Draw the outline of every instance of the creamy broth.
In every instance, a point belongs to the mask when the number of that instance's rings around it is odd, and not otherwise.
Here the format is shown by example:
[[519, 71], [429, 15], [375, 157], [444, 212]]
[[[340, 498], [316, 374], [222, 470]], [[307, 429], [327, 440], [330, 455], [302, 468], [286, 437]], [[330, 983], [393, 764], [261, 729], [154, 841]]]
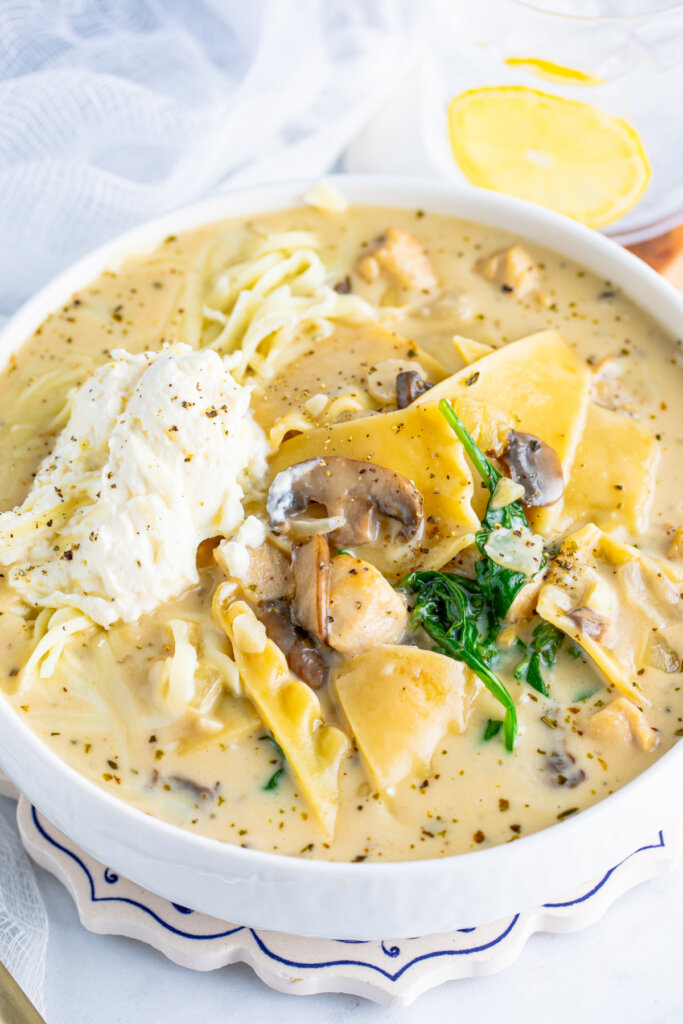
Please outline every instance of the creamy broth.
[[[678, 672], [640, 665], [635, 697], [658, 741], [653, 749], [595, 732], [590, 721], [621, 694], [580, 647], [567, 636], [552, 667], [544, 669], [550, 697], [512, 676], [522, 657], [512, 635], [501, 648], [494, 667], [516, 701], [520, 730], [513, 753], [505, 749], [499, 734], [485, 740], [488, 723], [501, 721], [501, 707], [485, 688], [476, 696], [464, 731], [445, 730], [425, 764], [382, 792], [355, 744], [341, 760], [336, 826], [327, 834], [257, 711], [245, 697], [221, 696], [230, 727], [209, 737], [183, 716], [168, 722], [156, 707], [149, 669], [174, 651], [169, 621], [197, 622], [211, 616], [211, 599], [226, 575], [207, 552], [200, 560], [199, 585], [134, 622], [114, 624], [106, 633], [106, 653], [97, 645], [103, 629], [75, 637], [65, 648], [54, 671], [17, 693], [17, 682], [33, 647], [38, 609], [17, 611], [17, 597], [5, 573], [0, 583], [0, 682], [13, 708], [50, 747], [86, 777], [140, 809], [195, 832], [246, 847], [290, 855], [333, 860], [397, 860], [446, 856], [520, 838], [596, 803], [643, 771], [674, 744], [683, 727], [680, 661], [683, 639], [680, 622], [666, 628], [667, 651], [678, 660]], [[112, 350], [157, 351], [165, 342], [214, 340], [224, 324], [202, 318], [204, 280], [234, 260], [234, 253], [254, 239], [291, 231], [316, 232], [323, 261], [334, 268], [339, 292], [362, 297], [379, 310], [382, 338], [375, 323], [337, 323], [330, 338], [311, 326], [290, 366], [286, 361], [252, 393], [252, 409], [267, 436], [287, 414], [305, 415], [310, 398], [346, 396], [339, 423], [382, 417], [382, 402], [367, 399], [367, 375], [379, 352], [405, 363], [414, 359], [434, 384], [465, 365], [452, 340], [456, 334], [498, 350], [536, 332], [554, 328], [593, 375], [603, 360], [613, 358], [619, 380], [607, 376], [606, 404], [656, 438], [656, 482], [637, 532], [623, 524], [623, 503], [629, 501], [630, 480], [618, 484], [597, 525], [652, 556], [665, 559], [681, 521], [681, 347], [613, 285], [552, 252], [521, 240], [537, 267], [538, 287], [522, 296], [482, 274], [482, 261], [521, 241], [500, 230], [421, 211], [358, 207], [334, 214], [308, 207], [209, 226], [178, 236], [104, 274], [49, 317], [0, 373], [0, 465], [4, 484], [3, 509], [23, 502], [37, 470], [66, 422], [65, 396], [109, 359]], [[366, 281], [357, 264], [389, 226], [409, 232], [424, 248], [438, 283], [424, 290], [401, 287], [386, 271]], [[274, 469], [281, 469], [288, 445], [306, 442], [294, 420], [284, 420], [280, 438], [272, 434]], [[332, 684], [317, 691], [325, 723], [350, 732]], [[563, 535], [597, 519], [587, 493], [584, 516], [558, 527], [548, 546], [555, 555]], [[263, 491], [247, 498], [246, 512], [263, 514]], [[518, 625], [517, 634], [528, 642], [538, 615]], [[340, 355], [325, 357], [336, 337]], [[362, 545], [352, 551], [363, 560]]]

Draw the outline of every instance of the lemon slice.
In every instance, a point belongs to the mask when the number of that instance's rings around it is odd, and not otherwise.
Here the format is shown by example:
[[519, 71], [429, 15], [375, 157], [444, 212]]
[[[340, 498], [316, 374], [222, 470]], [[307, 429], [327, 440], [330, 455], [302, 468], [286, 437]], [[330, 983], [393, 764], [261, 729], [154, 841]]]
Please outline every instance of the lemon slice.
[[650, 178], [649, 162], [639, 134], [627, 122], [587, 103], [567, 99], [525, 87], [509, 86], [472, 89], [454, 97], [449, 105], [449, 125], [452, 150], [458, 166], [474, 184], [527, 199], [561, 212], [592, 227], [604, 227], [621, 217], [635, 206], [647, 188]]
[[508, 66], [522, 68], [539, 77], [564, 84], [582, 86], [593, 86], [604, 84], [604, 79], [583, 71], [538, 58], [530, 58], [509, 57], [503, 62]]

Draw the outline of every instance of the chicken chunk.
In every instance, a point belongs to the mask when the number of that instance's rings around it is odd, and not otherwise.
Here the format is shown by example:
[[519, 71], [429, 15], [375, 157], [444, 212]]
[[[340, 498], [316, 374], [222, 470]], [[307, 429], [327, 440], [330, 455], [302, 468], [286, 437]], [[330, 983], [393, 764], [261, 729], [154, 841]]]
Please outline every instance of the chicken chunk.
[[496, 252], [478, 264], [478, 268], [486, 280], [496, 284], [503, 292], [512, 294], [519, 299], [539, 289], [540, 284], [539, 268], [527, 250], [520, 245], [513, 245], [509, 249]]
[[643, 751], [653, 751], [659, 742], [659, 734], [649, 724], [643, 712], [625, 697], [619, 697], [610, 702], [605, 708], [597, 712], [590, 721], [588, 728], [590, 733], [598, 739], [608, 742], [614, 742], [626, 745], [634, 743]]
[[632, 364], [625, 356], [609, 356], [601, 360], [595, 367], [592, 392], [593, 401], [598, 405], [609, 410], [635, 416], [641, 415], [648, 398], [647, 381], [635, 377]]
[[228, 561], [224, 545], [218, 546], [214, 551], [214, 559], [227, 576], [236, 583], [250, 602], [258, 604], [283, 598], [289, 598], [293, 591], [293, 578], [290, 563], [277, 547], [267, 541], [253, 549], [245, 549], [248, 553], [248, 561], [245, 566], [238, 565], [232, 560]]
[[417, 239], [405, 231], [395, 228], [389, 228], [377, 241], [376, 247], [366, 254], [358, 261], [357, 268], [359, 274], [366, 283], [371, 283], [383, 272], [390, 276], [402, 289], [428, 291], [436, 287], [437, 279], [427, 253]]
[[340, 555], [333, 558], [330, 564], [329, 597], [328, 644], [343, 654], [351, 656], [371, 650], [379, 645], [395, 643], [399, 641], [407, 625], [408, 615], [406, 604], [402, 596], [394, 590], [382, 574], [373, 566], [363, 560], [346, 555]]

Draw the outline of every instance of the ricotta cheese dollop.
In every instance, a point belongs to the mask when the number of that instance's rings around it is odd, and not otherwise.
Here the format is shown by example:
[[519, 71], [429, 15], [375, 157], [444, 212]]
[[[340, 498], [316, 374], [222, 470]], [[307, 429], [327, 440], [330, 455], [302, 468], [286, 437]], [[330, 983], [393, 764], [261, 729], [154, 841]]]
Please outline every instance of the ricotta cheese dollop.
[[118, 620], [133, 621], [197, 583], [196, 550], [202, 539], [233, 532], [243, 520], [244, 488], [264, 474], [267, 445], [249, 410], [249, 390], [237, 384], [219, 354], [180, 344], [134, 355], [118, 349], [74, 394], [69, 422], [59, 435], [52, 453], [41, 463], [27, 498], [19, 508], [0, 514], [0, 563], [9, 569], [9, 580], [23, 601], [35, 606], [77, 608], [104, 627]]

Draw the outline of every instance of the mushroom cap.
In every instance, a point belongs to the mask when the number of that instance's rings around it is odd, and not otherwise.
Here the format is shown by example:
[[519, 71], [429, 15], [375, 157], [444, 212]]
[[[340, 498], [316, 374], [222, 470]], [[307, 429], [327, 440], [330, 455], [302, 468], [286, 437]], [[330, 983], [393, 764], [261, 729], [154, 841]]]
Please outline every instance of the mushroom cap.
[[524, 487], [524, 495], [521, 500], [526, 506], [533, 507], [547, 506], [558, 501], [564, 494], [565, 484], [561, 462], [555, 450], [535, 435], [511, 430], [508, 435], [506, 446], [500, 458], [507, 468], [513, 481]]
[[398, 372], [395, 383], [396, 399], [397, 408], [402, 409], [407, 407], [419, 397], [432, 387], [417, 370], [412, 370]]
[[610, 620], [600, 613], [587, 606], [583, 606], [568, 612], [567, 616], [577, 627], [581, 634], [598, 642], [603, 641], [608, 637], [610, 626]]
[[328, 542], [324, 536], [316, 535], [309, 540], [293, 547], [293, 572], [295, 584], [295, 595], [292, 609], [296, 619], [302, 627], [323, 643], [327, 640], [328, 624], [330, 555]]
[[344, 516], [344, 523], [329, 533], [334, 543], [355, 545], [369, 543], [375, 539], [378, 516], [394, 519], [402, 525], [397, 536], [407, 542], [417, 534], [423, 519], [423, 498], [410, 480], [395, 471], [373, 463], [337, 456], [304, 460], [278, 473], [271, 484], [268, 494], [267, 507], [271, 529], [277, 533], [286, 533], [289, 528], [288, 518], [306, 510], [312, 502], [324, 506], [329, 516]]

